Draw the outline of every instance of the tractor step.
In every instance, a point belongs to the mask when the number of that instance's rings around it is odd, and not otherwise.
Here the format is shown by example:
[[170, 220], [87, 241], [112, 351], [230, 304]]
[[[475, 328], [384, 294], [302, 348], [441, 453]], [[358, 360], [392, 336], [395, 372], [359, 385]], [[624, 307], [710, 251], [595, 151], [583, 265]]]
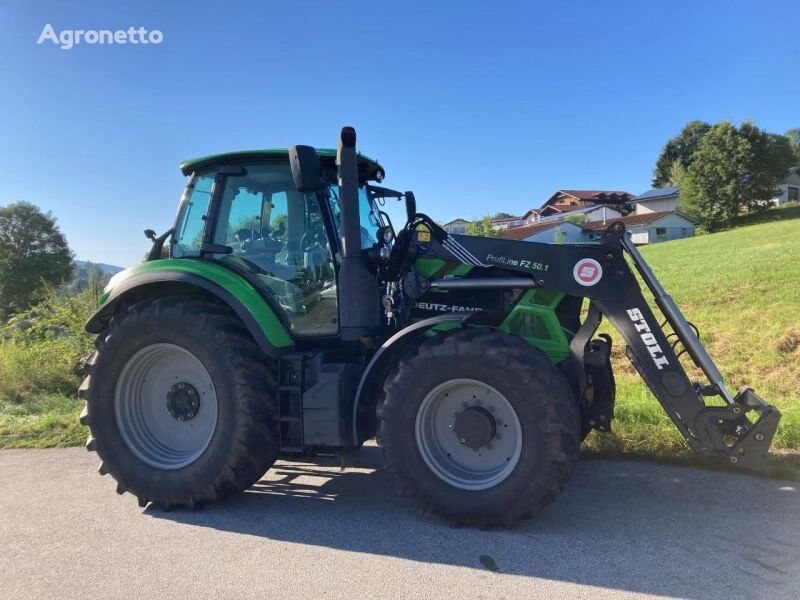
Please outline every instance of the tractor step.
[[302, 398], [305, 375], [305, 356], [301, 354], [282, 356], [279, 365], [279, 383], [278, 388], [281, 453], [299, 453], [304, 451], [303, 438], [303, 405]]

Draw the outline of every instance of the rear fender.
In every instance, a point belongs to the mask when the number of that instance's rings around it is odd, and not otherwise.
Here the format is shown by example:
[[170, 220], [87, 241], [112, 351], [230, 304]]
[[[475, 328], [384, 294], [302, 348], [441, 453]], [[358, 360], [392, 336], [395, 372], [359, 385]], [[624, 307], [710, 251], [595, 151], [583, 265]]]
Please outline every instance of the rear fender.
[[[218, 299], [235, 312], [259, 346], [269, 357], [276, 358], [292, 348], [294, 342], [281, 321], [267, 303], [252, 286], [240, 279], [245, 286], [226, 286], [226, 278], [214, 281], [197, 272], [174, 269], [165, 266], [164, 268], [145, 270], [134, 272], [106, 291], [101, 299], [103, 303], [89, 319], [85, 327], [88, 332], [98, 334], [105, 330], [110, 319], [128, 306], [141, 301], [178, 294], [191, 293], [205, 294]], [[153, 261], [145, 265], [152, 265], [163, 261]], [[226, 275], [237, 276], [226, 270]]]

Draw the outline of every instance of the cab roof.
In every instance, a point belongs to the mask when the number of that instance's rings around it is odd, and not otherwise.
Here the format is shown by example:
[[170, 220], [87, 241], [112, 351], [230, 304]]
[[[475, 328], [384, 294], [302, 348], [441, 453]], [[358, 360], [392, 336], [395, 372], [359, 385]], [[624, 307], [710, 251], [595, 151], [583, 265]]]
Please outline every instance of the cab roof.
[[[180, 163], [180, 169], [184, 175], [207, 170], [222, 164], [233, 164], [254, 161], [283, 161], [288, 160], [288, 149], [267, 149], [231, 152], [190, 159]], [[372, 180], [381, 182], [385, 176], [385, 171], [377, 161], [358, 153], [359, 176], [362, 181], [368, 181]], [[317, 148], [317, 153], [321, 160], [324, 170], [335, 170], [336, 149], [323, 149]]]

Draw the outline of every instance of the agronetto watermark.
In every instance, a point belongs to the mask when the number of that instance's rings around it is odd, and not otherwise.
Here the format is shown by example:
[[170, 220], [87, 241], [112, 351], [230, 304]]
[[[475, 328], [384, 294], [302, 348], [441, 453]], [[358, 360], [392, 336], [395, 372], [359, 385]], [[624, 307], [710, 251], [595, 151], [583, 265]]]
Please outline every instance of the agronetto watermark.
[[165, 39], [163, 33], [158, 29], [149, 30], [144, 27], [130, 27], [126, 29], [110, 30], [105, 29], [99, 30], [66, 29], [56, 32], [52, 25], [48, 23], [44, 27], [36, 43], [40, 45], [49, 42], [59, 47], [63, 50], [68, 50], [77, 45], [85, 44], [90, 45], [158, 45]]

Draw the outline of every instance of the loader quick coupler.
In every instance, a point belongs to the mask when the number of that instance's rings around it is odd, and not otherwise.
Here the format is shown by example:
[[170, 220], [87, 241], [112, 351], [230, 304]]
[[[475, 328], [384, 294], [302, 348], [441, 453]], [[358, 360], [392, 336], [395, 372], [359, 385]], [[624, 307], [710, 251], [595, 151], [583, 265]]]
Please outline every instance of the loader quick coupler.
[[[750, 388], [742, 388], [735, 398], [733, 403], [724, 407], [707, 407], [699, 413], [695, 425], [698, 437], [702, 445], [701, 451], [707, 455], [726, 459], [732, 464], [752, 470], [763, 470], [768, 468], [768, 452], [771, 441], [775, 434], [781, 415], [777, 408], [766, 403]], [[753, 422], [747, 416], [752, 413]]]

